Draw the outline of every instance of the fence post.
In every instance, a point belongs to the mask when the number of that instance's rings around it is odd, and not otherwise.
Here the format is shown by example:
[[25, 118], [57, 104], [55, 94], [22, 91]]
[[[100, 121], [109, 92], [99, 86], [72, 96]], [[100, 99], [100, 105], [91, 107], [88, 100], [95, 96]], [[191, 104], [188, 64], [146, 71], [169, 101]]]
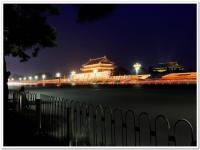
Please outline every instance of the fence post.
[[24, 93], [20, 93], [20, 91], [17, 96], [17, 98], [15, 98], [16, 104], [17, 102], [16, 108], [17, 112], [24, 112], [26, 110], [26, 106], [27, 102], [26, 97]]
[[20, 112], [22, 112], [22, 103], [23, 99], [22, 101], [23, 97], [21, 93], [18, 101], [17, 100], [18, 106], [17, 105], [18, 109], [16, 109]]
[[71, 137], [72, 133], [72, 129], [71, 122], [72, 124], [71, 113], [71, 107], [68, 106], [67, 109], [67, 144], [70, 145], [70, 141], [72, 136]]
[[42, 133], [41, 132], [42, 127], [41, 122], [41, 100], [40, 99], [36, 99], [35, 103], [36, 101], [36, 119], [38, 134]]

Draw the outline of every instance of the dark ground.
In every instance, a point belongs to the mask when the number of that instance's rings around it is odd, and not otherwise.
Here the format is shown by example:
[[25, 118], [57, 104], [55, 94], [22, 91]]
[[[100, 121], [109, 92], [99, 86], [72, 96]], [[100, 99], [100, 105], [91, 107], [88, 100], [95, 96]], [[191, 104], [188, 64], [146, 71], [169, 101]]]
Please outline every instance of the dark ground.
[[61, 146], [64, 144], [60, 142], [59, 142], [55, 139], [51, 137], [43, 135], [37, 131], [35, 119], [33, 112], [26, 113], [26, 115], [19, 113], [15, 113], [17, 112], [10, 111], [6, 117], [7, 119], [4, 124], [4, 146]]

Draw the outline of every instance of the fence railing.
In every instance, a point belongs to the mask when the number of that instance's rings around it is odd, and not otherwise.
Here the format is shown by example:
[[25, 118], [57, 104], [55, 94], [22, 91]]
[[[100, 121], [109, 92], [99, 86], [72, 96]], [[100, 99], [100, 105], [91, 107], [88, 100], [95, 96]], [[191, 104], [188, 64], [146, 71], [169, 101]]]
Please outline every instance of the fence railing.
[[[152, 119], [148, 113], [143, 112], [138, 115], [137, 116], [133, 110], [122, 110], [118, 108], [114, 109], [107, 106], [87, 104], [76, 101], [41, 94], [40, 96], [26, 91], [25, 95], [10, 90], [9, 98], [18, 101], [18, 111], [23, 111], [25, 108], [36, 112], [36, 117], [38, 130], [44, 134], [58, 139], [67, 145], [82, 146], [115, 146], [195, 146], [196, 142], [194, 134], [194, 130], [190, 122], [185, 119], [178, 120], [172, 125], [164, 115], [159, 115]], [[28, 103], [24, 105], [24, 99], [25, 97]]]

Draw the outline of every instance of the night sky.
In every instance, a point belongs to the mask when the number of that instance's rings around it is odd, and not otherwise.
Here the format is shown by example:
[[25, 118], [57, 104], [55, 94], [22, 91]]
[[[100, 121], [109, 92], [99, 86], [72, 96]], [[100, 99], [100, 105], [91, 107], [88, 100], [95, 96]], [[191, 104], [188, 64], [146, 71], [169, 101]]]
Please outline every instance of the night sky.
[[147, 68], [160, 62], [177, 61], [187, 68], [196, 69], [196, 4], [128, 4], [121, 4], [116, 7], [112, 13], [105, 17], [95, 21], [82, 24], [77, 23], [77, 11], [71, 5], [59, 5], [60, 15], [48, 17], [48, 22], [57, 29], [58, 47], [41, 50], [37, 58], [33, 58], [26, 62], [20, 63], [19, 58], [8, 57], [6, 58], [8, 69], [13, 74], [17, 74], [26, 75], [41, 72], [49, 72], [54, 73], [58, 71], [68, 73], [72, 70], [79, 71], [80, 66], [86, 62], [90, 58], [100, 57], [105, 55], [118, 66], [122, 66], [130, 70], [131, 70], [133, 63], [138, 62], [142, 63], [143, 67]]

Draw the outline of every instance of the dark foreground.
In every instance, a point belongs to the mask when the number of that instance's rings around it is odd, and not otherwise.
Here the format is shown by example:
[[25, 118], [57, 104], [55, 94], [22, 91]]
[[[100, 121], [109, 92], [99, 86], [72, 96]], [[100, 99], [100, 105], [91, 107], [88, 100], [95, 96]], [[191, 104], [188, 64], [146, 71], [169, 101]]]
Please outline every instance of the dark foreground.
[[23, 113], [18, 113], [11, 111], [10, 111], [7, 116], [9, 119], [4, 122], [4, 146], [60, 146], [65, 145], [67, 144], [60, 141], [55, 138], [46, 135], [41, 132], [41, 134], [37, 129], [36, 124], [35, 113], [31, 112]]
[[[133, 145], [161, 145], [165, 146], [169, 145], [173, 146], [174, 144], [182, 146], [191, 145], [195, 145], [194, 141], [190, 138], [191, 133], [187, 125], [182, 122], [178, 128], [178, 131], [176, 135], [171, 132], [176, 121], [185, 117], [191, 121], [191, 119], [194, 129], [194, 137], [196, 137], [196, 128], [195, 124], [196, 120], [196, 86], [192, 85], [180, 85], [174, 86], [139, 87], [130, 87], [124, 86], [106, 87], [96, 86], [91, 88], [86, 86], [82, 87], [68, 87], [64, 86], [58, 87], [28, 87], [33, 92], [50, 95], [51, 94], [61, 96], [75, 97], [79, 99], [81, 103], [83, 102], [87, 102], [98, 105], [102, 103], [111, 104], [112, 107], [120, 106], [125, 108], [128, 106], [138, 110], [138, 114], [136, 114], [137, 124], [133, 124], [133, 117], [130, 113], [127, 121], [122, 121], [120, 116], [116, 117], [116, 115], [120, 115], [119, 111], [115, 114], [112, 115], [113, 119], [109, 118], [110, 113], [107, 113], [105, 117], [99, 112], [94, 109], [88, 115], [84, 114], [85, 109], [79, 110], [79, 107], [74, 107], [72, 112], [75, 120], [67, 122], [66, 121], [67, 114], [63, 106], [69, 100], [59, 101], [56, 97], [52, 99], [48, 96], [42, 97], [43, 103], [42, 107], [44, 116], [42, 123], [43, 129], [47, 134], [37, 131], [34, 109], [27, 113], [9, 113], [8, 118], [9, 118], [6, 127], [8, 127], [5, 133], [5, 145], [26, 146], [36, 145], [38, 146], [42, 145], [46, 146], [59, 145], [69, 145], [65, 141], [57, 140], [56, 136], [61, 139], [65, 137], [63, 133], [66, 133], [66, 125], [72, 124], [72, 126], [76, 129], [73, 138], [75, 141], [84, 134], [90, 133], [85, 137], [89, 137], [90, 145], [124, 145], [128, 144]], [[160, 126], [165, 128], [155, 129], [154, 126], [154, 119], [151, 120], [151, 126], [149, 129], [147, 118], [142, 118], [138, 120], [138, 116], [141, 112], [141, 108], [148, 113], [151, 117], [154, 113], [156, 117], [160, 111], [161, 113], [165, 107], [164, 112], [168, 112], [166, 117], [170, 117], [170, 134], [168, 137], [166, 122], [162, 123], [162, 117], [158, 122]], [[143, 121], [142, 125], [138, 125], [138, 121]], [[129, 139], [122, 138], [124, 134]], [[159, 144], [154, 140], [159, 139]], [[83, 125], [85, 125], [84, 130], [82, 130]], [[140, 143], [140, 138], [144, 142]], [[85, 143], [79, 144], [84, 146]], [[91, 101], [87, 101], [89, 97]], [[78, 122], [81, 118], [82, 122]], [[105, 142], [103, 138], [107, 138]], [[128, 143], [124, 143], [125, 139]], [[81, 115], [76, 116], [77, 113]], [[180, 118], [179, 113], [182, 117]], [[183, 128], [180, 126], [184, 125]], [[107, 126], [102, 126], [104, 124]]]

